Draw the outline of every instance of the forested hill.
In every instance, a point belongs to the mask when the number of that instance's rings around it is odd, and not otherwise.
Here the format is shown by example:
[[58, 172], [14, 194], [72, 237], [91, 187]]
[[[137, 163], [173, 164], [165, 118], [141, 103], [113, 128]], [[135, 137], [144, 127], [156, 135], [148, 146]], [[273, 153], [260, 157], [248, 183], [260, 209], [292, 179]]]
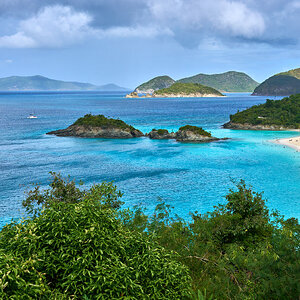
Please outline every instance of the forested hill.
[[254, 80], [248, 75], [244, 73], [234, 71], [230, 71], [225, 73], [208, 75], [206, 74], [200, 74], [190, 77], [185, 78], [178, 80], [178, 82], [187, 83], [199, 83], [216, 89], [222, 92], [253, 92], [256, 87], [260, 84]]
[[170, 87], [171, 85], [175, 83], [175, 80], [168, 76], [158, 76], [138, 86], [135, 90], [135, 92], [140, 93], [148, 93], [152, 94], [155, 91], [161, 89]]
[[287, 96], [293, 94], [300, 93], [300, 68], [280, 73], [273, 76], [269, 78], [262, 83], [254, 90], [253, 95]]
[[300, 94], [299, 94], [284, 98], [285, 99], [280, 100], [267, 100], [265, 104], [256, 105], [250, 108], [230, 116], [230, 122], [224, 125], [225, 128], [244, 129], [245, 124], [253, 126], [245, 129], [255, 129], [254, 127], [262, 127], [262, 129], [267, 129], [271, 127], [275, 129], [278, 128], [287, 128], [296, 129], [300, 128]]

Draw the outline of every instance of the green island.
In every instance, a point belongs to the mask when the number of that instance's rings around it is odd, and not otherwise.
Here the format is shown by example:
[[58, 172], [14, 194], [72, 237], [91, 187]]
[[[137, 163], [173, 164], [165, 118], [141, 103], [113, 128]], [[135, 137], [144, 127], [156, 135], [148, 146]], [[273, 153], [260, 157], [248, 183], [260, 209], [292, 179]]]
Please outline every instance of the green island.
[[300, 93], [300, 68], [295, 69], [285, 72], [279, 73], [269, 78], [262, 83], [258, 86], [257, 86], [252, 95], [281, 96], [288, 96], [294, 94]]
[[281, 100], [267, 100], [265, 104], [256, 105], [250, 108], [230, 116], [230, 122], [224, 124], [224, 128], [241, 129], [264, 129], [269, 130], [300, 129], [300, 94], [296, 94], [289, 97], [284, 98]]
[[210, 132], [205, 131], [203, 128], [196, 126], [189, 125], [185, 125], [185, 126], [180, 127], [178, 131], [176, 132], [169, 132], [168, 130], [164, 129], [153, 129], [148, 133], [144, 135], [148, 137], [151, 139], [156, 139], [160, 140], [167, 139], [174, 139], [179, 142], [194, 143], [204, 143], [216, 141], [221, 140], [226, 140], [227, 138], [220, 139], [212, 136]]
[[144, 93], [144, 94], [148, 93], [152, 94], [155, 91], [160, 89], [167, 88], [176, 82], [169, 76], [158, 76], [138, 86], [134, 91], [134, 92], [139, 93]]
[[185, 221], [173, 214], [172, 206], [160, 201], [153, 214], [147, 214], [143, 207], [123, 208], [121, 198], [123, 194], [111, 183], [104, 182], [88, 188], [77, 186], [74, 180], [64, 178], [59, 174], [51, 173], [53, 178], [48, 189], [36, 186], [28, 192], [23, 204], [29, 216], [20, 221], [13, 221], [0, 230], [0, 299], [48, 299], [52, 300], [69, 299], [180, 299], [208, 300], [213, 299], [297, 299], [300, 291], [299, 278], [299, 237], [300, 227], [296, 218], [286, 219], [277, 212], [269, 211], [261, 194], [255, 192], [242, 181], [236, 183], [236, 187], [228, 192], [225, 202], [215, 207], [213, 211], [203, 214], [196, 212], [191, 213], [191, 221]]
[[260, 84], [254, 80], [248, 75], [242, 72], [229, 71], [224, 73], [218, 74], [210, 74], [212, 75], [204, 74], [198, 74], [194, 76], [189, 77], [178, 80], [178, 82], [185, 83], [197, 83], [205, 85], [213, 88], [221, 92], [253, 92], [255, 88]]
[[108, 118], [103, 115], [98, 115], [86, 114], [85, 116], [80, 118], [67, 128], [53, 131], [47, 133], [48, 135], [65, 136], [69, 136], [91, 138], [132, 138], [144, 136], [142, 132], [132, 126], [127, 124], [123, 121], [119, 119]]
[[200, 97], [211, 96], [216, 97], [225, 96], [213, 88], [196, 83], [181, 83], [177, 82], [168, 88], [161, 89], [154, 92], [153, 95], [155, 97]]
[[196, 134], [198, 134], [204, 136], [210, 137], [212, 136], [210, 132], [205, 131], [203, 128], [196, 126], [188, 125], [186, 125], [181, 127], [180, 126], [179, 131], [190, 131]]
[[111, 128], [130, 129], [134, 129], [134, 127], [125, 123], [125, 122], [119, 119], [108, 118], [103, 115], [98, 115], [86, 114], [85, 116], [80, 118], [73, 123], [73, 125], [89, 127], [88, 126], [94, 127]]

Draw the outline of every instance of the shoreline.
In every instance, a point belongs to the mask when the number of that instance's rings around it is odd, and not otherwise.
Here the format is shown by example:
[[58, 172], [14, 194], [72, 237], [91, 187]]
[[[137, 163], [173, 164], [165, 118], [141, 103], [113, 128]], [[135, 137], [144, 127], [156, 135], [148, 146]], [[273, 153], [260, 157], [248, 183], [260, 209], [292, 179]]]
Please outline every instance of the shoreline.
[[295, 137], [289, 138], [276, 139], [272, 141], [273, 143], [289, 147], [294, 149], [295, 150], [300, 151], [300, 136]]

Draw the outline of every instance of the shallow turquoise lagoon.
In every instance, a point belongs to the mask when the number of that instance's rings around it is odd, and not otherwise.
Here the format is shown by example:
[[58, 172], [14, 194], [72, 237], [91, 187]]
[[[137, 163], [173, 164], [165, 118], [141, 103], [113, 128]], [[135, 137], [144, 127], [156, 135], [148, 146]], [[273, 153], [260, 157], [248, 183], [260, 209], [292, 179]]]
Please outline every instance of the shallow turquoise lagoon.
[[[224, 202], [224, 197], [230, 188], [234, 187], [232, 181], [243, 179], [257, 191], [263, 191], [269, 207], [278, 210], [288, 217], [300, 217], [299, 197], [300, 193], [300, 152], [269, 142], [273, 139], [300, 135], [296, 132], [238, 131], [222, 129], [221, 125], [229, 120], [229, 115], [253, 105], [265, 102], [266, 97], [254, 97], [247, 94], [228, 94], [226, 98], [170, 99], [124, 99], [124, 94], [96, 93], [0, 93], [0, 225], [12, 219], [22, 216], [21, 202], [24, 197], [24, 192], [30, 183], [39, 183], [45, 187], [49, 182], [49, 171], [60, 172], [64, 175], [69, 175], [88, 184], [104, 181], [113, 181], [124, 193], [123, 200], [128, 208], [139, 203], [152, 211], [160, 197], [166, 202], [175, 207], [175, 212], [185, 218], [189, 218], [189, 213], [194, 211], [205, 212], [211, 210], [216, 203]], [[153, 128], [165, 128], [176, 131], [180, 126], [188, 124], [201, 126], [217, 137], [229, 137], [229, 140], [204, 144], [183, 144], [172, 141], [157, 141], [144, 138], [125, 140], [117, 140], [66, 138], [44, 135], [48, 131], [66, 127], [86, 113], [101, 114], [112, 117], [118, 117], [146, 133]], [[26, 119], [30, 113], [36, 114], [39, 119]]]

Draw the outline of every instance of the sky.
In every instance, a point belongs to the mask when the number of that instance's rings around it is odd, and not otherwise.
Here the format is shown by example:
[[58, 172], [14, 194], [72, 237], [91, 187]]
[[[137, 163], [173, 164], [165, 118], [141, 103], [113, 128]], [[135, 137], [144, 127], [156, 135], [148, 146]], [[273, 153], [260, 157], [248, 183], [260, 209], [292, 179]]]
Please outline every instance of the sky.
[[174, 80], [200, 73], [213, 74], [232, 70], [244, 72], [260, 82], [279, 72], [300, 67], [300, 0], [138, 0], [0, 0], [0, 77], [16, 75], [28, 76], [37, 74], [60, 80], [88, 82], [96, 84], [106, 84], [112, 82], [125, 87], [134, 88], [141, 83], [159, 75], [170, 75]]

